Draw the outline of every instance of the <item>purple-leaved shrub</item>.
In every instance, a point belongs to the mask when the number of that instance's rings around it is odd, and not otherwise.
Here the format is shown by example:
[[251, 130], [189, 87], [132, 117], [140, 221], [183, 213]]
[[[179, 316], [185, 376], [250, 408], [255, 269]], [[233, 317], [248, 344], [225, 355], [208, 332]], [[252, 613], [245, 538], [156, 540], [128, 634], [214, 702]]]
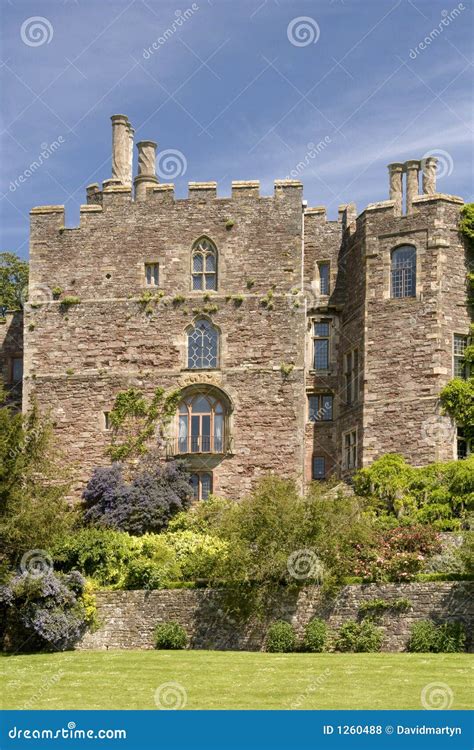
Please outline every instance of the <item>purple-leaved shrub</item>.
[[88, 615], [82, 597], [85, 587], [85, 580], [76, 570], [68, 574], [58, 574], [51, 570], [39, 577], [26, 572], [15, 574], [0, 588], [0, 601], [4, 614], [2, 632], [4, 645], [7, 650], [32, 651], [65, 650], [72, 647], [81, 637], [88, 625]]
[[188, 508], [192, 498], [192, 490], [184, 462], [170, 462], [164, 463], [152, 455], [141, 460], [133, 478], [129, 482], [123, 477], [123, 465], [114, 462], [110, 467], [96, 468], [83, 493], [86, 508], [84, 518], [85, 524], [94, 524], [128, 532], [133, 535], [140, 535], [150, 532], [161, 532], [175, 514]]

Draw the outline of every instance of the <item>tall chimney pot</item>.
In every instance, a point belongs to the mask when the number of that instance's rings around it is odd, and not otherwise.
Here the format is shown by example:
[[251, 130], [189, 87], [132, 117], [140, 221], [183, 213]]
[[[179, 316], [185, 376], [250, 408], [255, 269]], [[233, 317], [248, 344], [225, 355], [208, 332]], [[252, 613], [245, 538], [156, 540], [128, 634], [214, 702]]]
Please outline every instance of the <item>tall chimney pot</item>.
[[430, 156], [422, 160], [421, 164], [422, 170], [422, 182], [423, 194], [428, 195], [436, 194], [436, 175], [438, 158]]
[[419, 195], [419, 180], [420, 160], [410, 160], [405, 163], [405, 167], [407, 176], [406, 181], [406, 207], [407, 213], [413, 213], [413, 207], [412, 203], [414, 198]]
[[141, 141], [137, 143], [138, 157], [138, 173], [134, 180], [135, 194], [135, 200], [140, 201], [145, 199], [147, 189], [155, 186], [158, 182], [155, 171], [156, 169], [156, 153], [157, 143], [150, 141]]
[[133, 137], [133, 130], [127, 116], [119, 114], [111, 116], [112, 126], [112, 179], [119, 180], [120, 184], [131, 187], [132, 181], [130, 157], [130, 138]]
[[389, 175], [389, 198], [395, 202], [395, 215], [402, 215], [403, 199], [403, 180], [404, 164], [396, 162], [388, 165]]

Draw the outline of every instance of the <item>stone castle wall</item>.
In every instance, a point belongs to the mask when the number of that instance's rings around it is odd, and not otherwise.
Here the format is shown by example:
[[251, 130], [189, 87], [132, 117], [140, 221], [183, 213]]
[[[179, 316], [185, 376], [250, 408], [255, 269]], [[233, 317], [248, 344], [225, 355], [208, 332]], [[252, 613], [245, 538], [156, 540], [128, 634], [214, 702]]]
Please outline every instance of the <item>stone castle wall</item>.
[[[236, 187], [233, 199], [217, 199], [214, 189], [193, 190], [189, 199], [173, 201], [169, 191], [156, 190], [143, 202], [131, 203], [130, 193], [103, 193], [103, 206], [85, 206], [79, 229], [62, 230], [63, 213], [36, 209], [32, 216], [31, 289], [61, 288], [60, 300], [29, 304], [26, 315], [25, 395], [34, 390], [41, 408], [50, 410], [68, 460], [77, 464], [77, 486], [87, 479], [93, 467], [107, 462], [105, 451], [111, 437], [104, 431], [103, 413], [111, 410], [117, 393], [134, 385], [150, 396], [159, 385], [167, 389], [186, 388], [198, 383], [204, 391], [218, 389], [228, 401], [228, 430], [232, 441], [225, 456], [192, 456], [194, 470], [213, 470], [214, 492], [233, 498], [248, 490], [257, 477], [271, 472], [303, 479], [304, 373], [305, 317], [293, 307], [290, 291], [301, 277], [301, 187], [298, 183], [276, 184], [274, 198], [259, 198], [254, 187]], [[189, 369], [186, 357], [187, 328], [199, 315], [207, 316], [220, 331], [220, 368], [197, 372]], [[211, 237], [218, 249], [218, 291], [191, 291], [191, 247], [202, 234]], [[160, 286], [150, 292], [164, 295], [150, 304], [138, 301], [144, 290], [144, 262], [159, 262]], [[81, 303], [64, 308], [61, 299], [73, 294]], [[260, 302], [271, 292], [271, 310]], [[288, 376], [281, 371], [287, 364], [294, 368]], [[234, 223], [231, 229], [225, 227], [230, 218]]]
[[[435, 193], [436, 159], [389, 164], [391, 200], [369, 205], [358, 217], [354, 204], [340, 206], [338, 221], [328, 221], [324, 207], [307, 208], [302, 199], [302, 184], [295, 180], [276, 180], [273, 196], [261, 196], [259, 182], [232, 182], [232, 197], [218, 197], [216, 182], [190, 183], [188, 197], [176, 199], [173, 184], [159, 184], [154, 171], [156, 143], [138, 142], [139, 174], [132, 181], [130, 151], [133, 129], [125, 115], [112, 116], [113, 142], [112, 179], [88, 187], [79, 228], [64, 228], [64, 206], [39, 206], [31, 210], [30, 277], [29, 302], [25, 310], [24, 409], [35, 394], [41, 408], [51, 413], [79, 490], [94, 466], [106, 463], [110, 436], [105, 429], [104, 413], [111, 410], [117, 393], [134, 385], [150, 396], [159, 385], [169, 389], [193, 387], [219, 395], [226, 405], [228, 443], [224, 454], [191, 456], [192, 471], [213, 471], [214, 492], [237, 498], [248, 491], [261, 475], [272, 473], [295, 478], [301, 488], [312, 478], [312, 456], [323, 456], [327, 474], [349, 479], [354, 470], [389, 452], [401, 453], [416, 465], [455, 458], [455, 427], [440, 412], [438, 393], [453, 374], [453, 333], [469, 333], [466, 280], [467, 256], [458, 227], [461, 198]], [[207, 316], [220, 331], [220, 366], [205, 370], [188, 369], [186, 350], [187, 330], [198, 317]], [[411, 242], [417, 250], [417, 292], [414, 298], [390, 298], [390, 261], [392, 249]], [[192, 291], [191, 253], [194, 242], [203, 236], [211, 239], [218, 250], [217, 291]], [[325, 372], [313, 368], [313, 334], [315, 320], [330, 322], [329, 366]], [[333, 395], [333, 420], [314, 422], [309, 420], [308, 395]], [[356, 348], [358, 352], [357, 395], [350, 404], [346, 398], [345, 357]], [[357, 467], [346, 467], [343, 443], [346, 432], [357, 432]], [[159, 287], [145, 285], [144, 263], [159, 263]], [[330, 294], [321, 294], [319, 263], [330, 263]], [[407, 176], [407, 214], [402, 214], [403, 176]], [[73, 296], [79, 303], [65, 308], [61, 300]], [[146, 291], [159, 296], [151, 302], [140, 301]], [[416, 195], [422, 170], [424, 195]]]
[[404, 651], [411, 625], [418, 620], [431, 619], [437, 622], [456, 620], [463, 622], [468, 632], [472, 633], [474, 584], [465, 582], [448, 582], [442, 583], [376, 584], [345, 586], [333, 602], [325, 602], [318, 586], [308, 586], [295, 593], [284, 589], [270, 607], [265, 621], [251, 620], [243, 623], [230, 615], [223, 596], [216, 590], [105, 591], [97, 593], [98, 615], [100, 626], [95, 632], [87, 634], [77, 648], [84, 649], [153, 649], [153, 631], [159, 622], [178, 621], [187, 631], [192, 648], [227, 650], [263, 650], [267, 626], [275, 620], [284, 619], [293, 624], [299, 637], [303, 636], [305, 625], [316, 617], [323, 617], [333, 632], [349, 619], [357, 619], [360, 605], [375, 598], [381, 598], [388, 602], [401, 598], [409, 599], [411, 606], [409, 612], [398, 614], [393, 612], [384, 615], [381, 624], [383, 635], [382, 649], [386, 651]]

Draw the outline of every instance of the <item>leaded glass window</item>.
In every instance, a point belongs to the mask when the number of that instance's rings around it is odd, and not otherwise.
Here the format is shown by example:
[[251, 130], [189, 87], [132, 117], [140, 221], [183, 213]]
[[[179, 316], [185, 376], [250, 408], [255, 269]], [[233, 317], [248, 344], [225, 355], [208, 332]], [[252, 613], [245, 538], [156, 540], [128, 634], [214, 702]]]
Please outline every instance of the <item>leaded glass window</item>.
[[193, 491], [194, 500], [206, 500], [212, 492], [212, 474], [209, 472], [203, 472], [201, 473], [195, 473], [191, 474], [190, 480]]
[[329, 321], [314, 322], [313, 339], [314, 356], [313, 359], [313, 369], [318, 370], [329, 370], [329, 351], [330, 325]]
[[416, 297], [416, 249], [411, 246], [402, 246], [392, 251], [391, 262], [391, 296], [395, 298]]
[[188, 333], [188, 369], [203, 369], [218, 368], [219, 333], [212, 323], [206, 319], [201, 319], [196, 321], [192, 329]]
[[212, 396], [204, 395], [197, 395], [186, 399], [180, 404], [178, 412], [178, 428], [177, 453], [224, 453], [225, 424], [223, 404]]
[[333, 418], [333, 396], [330, 394], [309, 395], [309, 421], [331, 421]]
[[315, 480], [324, 480], [326, 473], [325, 462], [325, 458], [321, 456], [313, 456], [312, 463], [312, 478]]
[[330, 289], [330, 264], [327, 262], [322, 262], [318, 264], [320, 281], [320, 291], [321, 295], [329, 295]]
[[192, 256], [192, 290], [217, 290], [217, 250], [213, 243], [207, 238], [202, 238], [197, 241], [193, 247]]
[[467, 375], [467, 368], [465, 360], [465, 352], [468, 342], [468, 338], [466, 335], [454, 334], [453, 343], [453, 371], [454, 377], [466, 379]]

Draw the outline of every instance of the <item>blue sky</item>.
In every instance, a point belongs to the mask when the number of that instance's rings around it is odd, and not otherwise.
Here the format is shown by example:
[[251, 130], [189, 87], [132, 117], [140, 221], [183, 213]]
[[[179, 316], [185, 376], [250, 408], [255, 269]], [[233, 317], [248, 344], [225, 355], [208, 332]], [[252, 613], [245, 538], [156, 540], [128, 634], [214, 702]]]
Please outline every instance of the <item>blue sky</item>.
[[[103, 0], [2, 0], [1, 65], [2, 116], [1, 135], [2, 164], [0, 201], [3, 249], [28, 256], [28, 211], [33, 205], [66, 204], [66, 225], [76, 226], [86, 184], [110, 178], [111, 114], [126, 113], [137, 131], [136, 140], [155, 139], [159, 151], [179, 151], [174, 180], [178, 197], [186, 197], [188, 180], [217, 180], [220, 196], [229, 195], [231, 179], [261, 179], [262, 194], [272, 194], [273, 180], [287, 177], [302, 162], [298, 173], [309, 205], [327, 205], [330, 218], [337, 215], [337, 205], [355, 200], [359, 213], [367, 203], [387, 198], [387, 163], [439, 153], [440, 161], [439, 190], [472, 200], [472, 48], [473, 30], [472, 3], [447, 0], [281, 0]], [[31, 174], [24, 170], [56, 141], [47, 159]], [[310, 145], [322, 143], [317, 154]]]

